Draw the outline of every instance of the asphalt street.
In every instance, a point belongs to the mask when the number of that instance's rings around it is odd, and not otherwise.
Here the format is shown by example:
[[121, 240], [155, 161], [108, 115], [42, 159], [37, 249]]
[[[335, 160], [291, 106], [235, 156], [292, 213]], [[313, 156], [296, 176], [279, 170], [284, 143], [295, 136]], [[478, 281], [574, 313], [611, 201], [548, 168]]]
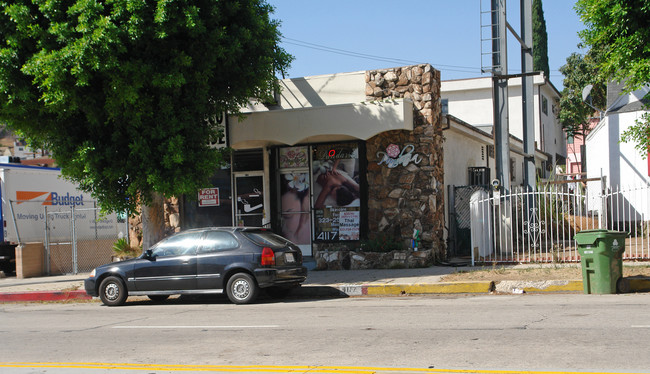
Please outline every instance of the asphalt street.
[[[604, 295], [561, 294], [525, 295], [421, 296], [371, 298], [299, 299], [278, 302], [269, 300], [253, 305], [232, 305], [223, 297], [193, 300], [172, 300], [164, 305], [138, 299], [118, 308], [109, 308], [95, 302], [7, 304], [0, 305], [0, 332], [11, 339], [3, 343], [0, 373], [56, 373], [64, 369], [54, 364], [67, 364], [68, 372], [146, 372], [150, 373], [185, 372], [468, 372], [480, 373], [517, 372], [541, 373], [582, 372], [600, 373], [650, 372], [650, 357], [646, 354], [650, 339], [647, 311], [650, 300], [649, 294]], [[78, 366], [94, 362], [96, 367]], [[28, 363], [18, 368], [19, 362]]]

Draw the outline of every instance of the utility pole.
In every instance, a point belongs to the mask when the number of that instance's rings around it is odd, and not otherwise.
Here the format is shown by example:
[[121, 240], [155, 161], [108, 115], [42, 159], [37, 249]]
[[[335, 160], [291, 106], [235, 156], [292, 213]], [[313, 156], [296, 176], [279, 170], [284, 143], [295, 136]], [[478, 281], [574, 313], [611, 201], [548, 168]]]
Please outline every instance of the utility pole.
[[501, 191], [507, 193], [510, 189], [510, 157], [509, 130], [507, 62], [507, 40], [506, 35], [507, 29], [506, 6], [506, 0], [491, 0], [492, 36], [492, 68], [493, 90], [493, 111], [495, 154], [496, 178], [500, 184]]
[[[487, 39], [482, 32], [482, 55], [490, 55], [490, 66], [486, 67], [482, 58], [482, 72], [491, 72], [493, 83], [493, 112], [495, 155], [496, 179], [492, 185], [499, 184], [501, 192], [508, 192], [511, 188], [509, 129], [508, 96], [508, 78], [521, 78], [522, 86], [522, 115], [524, 158], [524, 184], [528, 191], [534, 191], [536, 186], [535, 149], [533, 76], [537, 74], [533, 72], [533, 61], [532, 0], [520, 0], [521, 37], [517, 33], [507, 21], [506, 10], [506, 0], [490, 0], [489, 20], [483, 17], [483, 1], [481, 1], [481, 28], [490, 28], [491, 36]], [[508, 75], [507, 58], [507, 31], [511, 32], [521, 45], [521, 74]], [[483, 53], [484, 43], [491, 41], [490, 53]]]
[[520, 5], [521, 37], [522, 42], [521, 49], [522, 83], [522, 109], [523, 131], [524, 165], [524, 187], [530, 192], [536, 190], [535, 147], [534, 120], [534, 107], [533, 76], [529, 74], [533, 73], [533, 41], [532, 18], [532, 0], [521, 0]]

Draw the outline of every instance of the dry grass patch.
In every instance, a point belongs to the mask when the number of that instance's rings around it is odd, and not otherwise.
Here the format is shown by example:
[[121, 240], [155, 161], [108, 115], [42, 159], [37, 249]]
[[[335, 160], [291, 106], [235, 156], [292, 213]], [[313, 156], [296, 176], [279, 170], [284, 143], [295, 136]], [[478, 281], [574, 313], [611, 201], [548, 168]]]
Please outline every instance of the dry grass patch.
[[[578, 280], [582, 279], [582, 271], [580, 265], [574, 266], [545, 266], [522, 268], [495, 267], [466, 271], [460, 270], [456, 273], [447, 275], [442, 278], [442, 281], [449, 282], [476, 281], [494, 281], [517, 280], [539, 281], [548, 280]], [[638, 276], [650, 276], [650, 266], [646, 265], [638, 266], [632, 266], [624, 265], [623, 274], [625, 277]]]

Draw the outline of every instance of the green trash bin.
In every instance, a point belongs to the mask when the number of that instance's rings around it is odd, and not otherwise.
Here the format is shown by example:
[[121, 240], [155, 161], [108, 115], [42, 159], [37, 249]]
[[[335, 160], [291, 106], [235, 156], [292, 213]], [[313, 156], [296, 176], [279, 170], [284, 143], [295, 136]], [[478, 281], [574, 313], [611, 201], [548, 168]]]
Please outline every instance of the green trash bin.
[[625, 244], [626, 232], [599, 229], [595, 230], [587, 230], [577, 233], [574, 238], [578, 244], [578, 248], [581, 258], [583, 281], [584, 294], [613, 294], [617, 292], [617, 284], [622, 278], [622, 256], [625, 250]]

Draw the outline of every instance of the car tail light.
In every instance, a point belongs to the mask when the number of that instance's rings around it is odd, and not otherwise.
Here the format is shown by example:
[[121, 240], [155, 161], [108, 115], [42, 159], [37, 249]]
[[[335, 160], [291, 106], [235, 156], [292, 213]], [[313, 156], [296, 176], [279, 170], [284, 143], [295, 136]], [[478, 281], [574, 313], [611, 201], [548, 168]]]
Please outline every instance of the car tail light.
[[268, 247], [264, 247], [262, 251], [261, 260], [261, 265], [264, 266], [274, 266], [275, 264], [275, 255], [272, 249]]

